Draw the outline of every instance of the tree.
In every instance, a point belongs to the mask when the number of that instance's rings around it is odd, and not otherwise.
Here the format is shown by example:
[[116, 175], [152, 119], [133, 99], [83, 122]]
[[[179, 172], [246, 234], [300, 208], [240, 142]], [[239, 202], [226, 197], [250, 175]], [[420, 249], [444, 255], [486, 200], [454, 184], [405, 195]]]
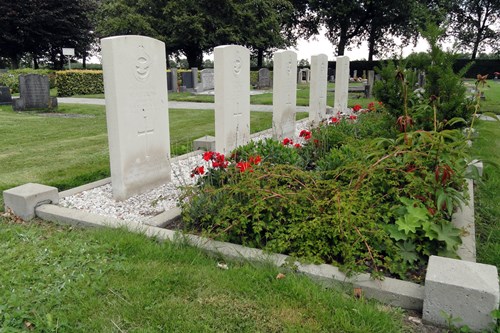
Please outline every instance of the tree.
[[23, 1], [11, 0], [2, 0], [0, 4], [0, 10], [3, 14], [0, 18], [0, 55], [10, 58], [13, 67], [17, 68], [21, 57], [26, 53], [31, 53], [36, 68], [38, 64], [38, 59], [42, 57], [49, 57], [54, 60], [58, 57], [58, 62], [52, 62], [57, 67], [62, 66], [62, 47], [72, 47], [80, 49], [89, 48], [92, 41], [92, 26], [89, 16], [94, 7], [93, 1], [89, 0], [27, 0]]
[[500, 37], [500, 25], [497, 23], [500, 18], [500, 0], [458, 0], [453, 7], [452, 15], [451, 32], [456, 38], [462, 50], [471, 51], [471, 59], [475, 60], [479, 52], [483, 50], [485, 45], [489, 42], [492, 44], [497, 44]]
[[262, 68], [263, 64], [264, 56], [278, 48], [285, 48], [296, 44], [297, 37], [291, 30], [287, 29], [287, 24], [289, 23], [294, 12], [294, 6], [287, 0], [248, 0], [240, 3], [237, 8], [238, 12], [239, 21], [238, 25], [240, 26], [243, 44], [249, 48], [254, 53], [257, 58], [257, 66]]

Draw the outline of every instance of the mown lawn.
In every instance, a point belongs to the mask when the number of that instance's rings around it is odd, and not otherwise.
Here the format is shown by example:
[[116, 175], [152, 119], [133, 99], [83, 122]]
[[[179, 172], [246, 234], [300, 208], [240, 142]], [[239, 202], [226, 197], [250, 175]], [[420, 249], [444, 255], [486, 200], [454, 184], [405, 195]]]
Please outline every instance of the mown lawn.
[[[342, 291], [322, 288], [305, 277], [266, 265], [260, 264], [229, 262], [227, 271], [216, 267], [221, 258], [208, 256], [197, 249], [184, 245], [181, 241], [159, 243], [154, 240], [122, 230], [68, 228], [37, 221], [27, 224], [16, 224], [0, 216], [0, 249], [2, 256], [0, 263], [0, 331], [5, 332], [280, 332], [409, 332], [404, 325], [402, 312], [364, 299], [356, 299], [351, 290]], [[276, 279], [278, 273], [285, 273], [286, 278]]]

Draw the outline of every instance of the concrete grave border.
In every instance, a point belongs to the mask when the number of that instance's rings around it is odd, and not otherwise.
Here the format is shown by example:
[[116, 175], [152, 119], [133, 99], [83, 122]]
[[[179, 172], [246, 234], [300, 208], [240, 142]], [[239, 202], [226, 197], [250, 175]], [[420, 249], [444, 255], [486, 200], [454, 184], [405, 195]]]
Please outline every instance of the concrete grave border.
[[[286, 255], [270, 253], [261, 250], [230, 243], [217, 241], [194, 235], [182, 234], [177, 231], [161, 228], [165, 225], [180, 218], [180, 208], [175, 208], [151, 218], [143, 223], [122, 220], [81, 211], [74, 209], [61, 207], [43, 200], [35, 205], [33, 214], [44, 220], [83, 227], [98, 227], [121, 228], [161, 240], [173, 240], [181, 238], [191, 245], [226, 258], [264, 262], [270, 263], [277, 266], [293, 267], [297, 272], [302, 273], [316, 281], [328, 286], [344, 286], [348, 288], [361, 288], [365, 297], [375, 299], [389, 305], [422, 312], [426, 305], [423, 321], [437, 325], [443, 325], [439, 309], [424, 304], [433, 304], [427, 299], [426, 286], [387, 277], [383, 280], [372, 280], [369, 274], [359, 274], [352, 277], [347, 276], [334, 266], [326, 264], [315, 265], [301, 263]], [[458, 251], [468, 268], [475, 265], [490, 266], [491, 271], [497, 272], [496, 267], [475, 263], [475, 241], [473, 207], [473, 180], [467, 180], [469, 196], [472, 204], [463, 206], [458, 212], [453, 215], [453, 222], [457, 227], [464, 228], [463, 245]], [[59, 193], [60, 198], [97, 187], [109, 183], [112, 179], [108, 178]], [[500, 294], [498, 287], [498, 274], [493, 273], [480, 278], [490, 281], [490, 285], [497, 285], [497, 290], [487, 291], [490, 302], [496, 302], [497, 308]], [[457, 286], [444, 284], [440, 287], [443, 293], [454, 292], [453, 299], [460, 299], [464, 289], [457, 293]], [[465, 321], [460, 323], [478, 330], [488, 328], [485, 324], [483, 312], [481, 321]], [[201, 153], [201, 151], [196, 151], [172, 159], [173, 161], [183, 159]], [[467, 281], [463, 281], [463, 287], [467, 290]], [[494, 322], [486, 321], [487, 326]], [[461, 266], [459, 260], [453, 260]], [[252, 135], [257, 136], [263, 132]], [[464, 304], [459, 304], [462, 309]], [[51, 201], [57, 203], [56, 199]]]

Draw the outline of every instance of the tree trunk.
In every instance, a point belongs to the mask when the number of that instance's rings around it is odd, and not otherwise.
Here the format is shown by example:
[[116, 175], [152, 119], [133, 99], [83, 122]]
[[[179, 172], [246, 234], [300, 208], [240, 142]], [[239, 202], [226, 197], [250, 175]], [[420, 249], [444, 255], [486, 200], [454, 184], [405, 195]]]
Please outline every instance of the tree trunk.
[[372, 28], [371, 30], [370, 28], [370, 33], [368, 43], [369, 50], [368, 51], [368, 61], [373, 61], [373, 57], [375, 53], [375, 43], [376, 39], [375, 37], [375, 33]]
[[38, 63], [37, 56], [34, 54], [32, 54], [33, 60], [34, 69], [39, 69], [39, 65]]
[[258, 49], [257, 62], [257, 66], [258, 68], [262, 68], [263, 64], [264, 50], [260, 48]]
[[88, 52], [84, 51], [82, 57], [82, 65], [83, 69], [84, 69], [88, 68], [86, 66], [86, 61], [87, 53]]
[[185, 53], [189, 68], [198, 67], [196, 68], [201, 68], [202, 62], [202, 52], [198, 50], [185, 50]]
[[481, 40], [481, 36], [482, 32], [480, 29], [477, 33], [475, 40], [474, 38], [474, 43], [471, 58], [471, 60], [475, 60], [477, 56], [478, 51], [480, 42]]
[[13, 55], [9, 56], [9, 57], [11, 64], [12, 68], [14, 69], [18, 69], [19, 67], [19, 58], [17, 54], [15, 55]]

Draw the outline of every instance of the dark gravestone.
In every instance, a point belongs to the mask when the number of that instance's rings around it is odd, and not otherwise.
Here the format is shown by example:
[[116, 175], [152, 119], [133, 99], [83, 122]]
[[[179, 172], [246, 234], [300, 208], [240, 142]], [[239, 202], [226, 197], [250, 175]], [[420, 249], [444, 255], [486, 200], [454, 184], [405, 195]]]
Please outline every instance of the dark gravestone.
[[188, 89], [192, 89], [194, 88], [194, 84], [192, 74], [191, 72], [182, 72], [182, 85], [186, 87]]
[[271, 85], [270, 73], [269, 69], [265, 68], [261, 68], [258, 72], [258, 88], [260, 89], [265, 88], [269, 88]]
[[172, 77], [172, 73], [171, 72], [167, 72], [167, 90], [169, 91], [173, 91]]
[[14, 111], [37, 110], [53, 109], [57, 107], [57, 99], [50, 96], [50, 85], [48, 76], [35, 74], [19, 75], [19, 86], [20, 98], [13, 100], [13, 107]]
[[8, 87], [0, 86], [0, 105], [3, 105], [12, 104], [12, 98], [10, 92], [10, 88]]

